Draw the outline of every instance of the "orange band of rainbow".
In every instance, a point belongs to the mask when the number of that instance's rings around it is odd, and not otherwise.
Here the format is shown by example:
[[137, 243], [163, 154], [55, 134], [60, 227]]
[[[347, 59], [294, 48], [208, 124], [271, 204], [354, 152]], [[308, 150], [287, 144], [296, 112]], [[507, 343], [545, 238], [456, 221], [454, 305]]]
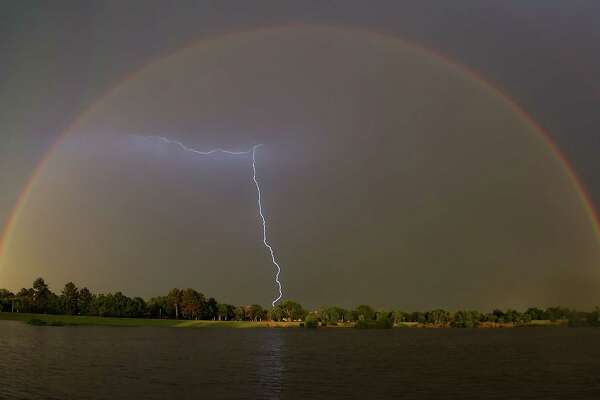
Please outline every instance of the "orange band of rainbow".
[[126, 82], [135, 78], [149, 66], [155, 62], [174, 55], [181, 51], [215, 41], [258, 32], [274, 31], [306, 27], [311, 28], [324, 28], [342, 31], [356, 31], [375, 36], [381, 39], [394, 40], [417, 51], [422, 52], [439, 61], [462, 72], [470, 78], [502, 100], [521, 118], [538, 133], [551, 152], [561, 164], [574, 188], [579, 194], [586, 211], [590, 216], [596, 235], [600, 241], [600, 219], [593, 205], [590, 195], [576, 173], [571, 163], [562, 153], [547, 131], [514, 100], [495, 84], [487, 80], [476, 71], [451, 59], [437, 51], [427, 48], [420, 44], [408, 41], [387, 33], [353, 27], [294, 24], [264, 27], [242, 31], [229, 32], [212, 37], [195, 40], [176, 50], [155, 59], [129, 74], [115, 85], [107, 89], [103, 95], [75, 119], [58, 138], [42, 158], [34, 170], [20, 194], [0, 236], [0, 261], [8, 244], [8, 240], [26, 204], [38, 177], [55, 150], [68, 136], [74, 132], [79, 123], [92, 113], [98, 104]]

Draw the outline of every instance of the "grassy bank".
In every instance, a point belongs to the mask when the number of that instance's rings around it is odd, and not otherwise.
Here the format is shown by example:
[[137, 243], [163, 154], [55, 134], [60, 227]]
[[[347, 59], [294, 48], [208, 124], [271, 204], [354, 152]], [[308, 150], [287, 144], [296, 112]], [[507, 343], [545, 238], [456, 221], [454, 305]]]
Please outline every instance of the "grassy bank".
[[200, 320], [196, 321], [188, 320], [181, 320], [121, 318], [83, 316], [38, 314], [24, 313], [9, 313], [5, 312], [0, 314], [0, 320], [7, 320], [27, 322], [33, 321], [35, 325], [66, 326], [105, 326], [128, 327], [162, 327], [185, 328], [209, 328], [213, 327], [234, 328], [295, 328], [300, 326], [299, 322], [239, 321], [208, 321]]
[[[155, 319], [123, 318], [41, 314], [0, 312], [0, 320], [20, 321], [34, 325], [61, 326], [104, 326], [127, 327], [162, 327], [185, 328], [297, 328], [302, 326], [300, 322], [250, 321], [222, 321]], [[568, 325], [566, 320], [553, 321], [545, 320], [535, 320], [523, 325], [517, 325], [510, 323], [481, 323], [477, 328], [492, 328], [537, 327], [563, 327]], [[445, 328], [448, 326], [440, 326], [426, 325], [410, 322], [405, 322], [393, 326], [397, 328]], [[336, 325], [328, 325], [327, 328], [353, 328], [355, 323], [340, 323]]]

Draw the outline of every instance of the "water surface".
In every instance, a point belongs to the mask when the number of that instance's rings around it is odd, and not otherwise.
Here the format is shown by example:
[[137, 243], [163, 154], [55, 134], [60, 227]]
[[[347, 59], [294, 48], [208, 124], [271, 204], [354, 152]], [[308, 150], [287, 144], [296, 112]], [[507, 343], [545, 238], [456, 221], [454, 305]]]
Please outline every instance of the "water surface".
[[29, 326], [20, 322], [0, 321], [0, 399], [149, 399], [280, 398], [375, 399], [379, 398], [536, 399], [600, 399], [600, 329], [543, 328], [491, 330], [431, 329], [400, 329], [376, 331], [345, 329], [310, 330], [294, 329], [202, 329]]

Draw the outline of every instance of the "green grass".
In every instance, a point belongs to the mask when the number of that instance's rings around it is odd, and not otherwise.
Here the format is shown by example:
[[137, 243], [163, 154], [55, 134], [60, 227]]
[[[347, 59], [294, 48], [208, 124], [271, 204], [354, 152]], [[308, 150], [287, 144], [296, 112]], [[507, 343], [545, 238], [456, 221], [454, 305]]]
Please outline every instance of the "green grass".
[[396, 324], [395, 327], [402, 328], [414, 328], [418, 327], [419, 323], [417, 322], [400, 322]]
[[567, 326], [568, 324], [568, 320], [558, 320], [554, 321], [548, 320], [533, 320], [523, 326], [536, 327], [554, 327]]
[[[22, 321], [31, 325], [48, 326], [104, 326], [127, 327], [162, 327], [185, 328], [295, 328], [301, 327], [299, 322], [245, 321], [210, 321], [151, 319], [84, 316], [59, 315], [20, 313], [0, 312], [0, 320]], [[536, 320], [521, 326], [530, 327], [552, 327], [567, 326], [567, 322], [563, 320], [556, 321]], [[327, 326], [326, 329], [345, 328], [353, 327], [354, 323], [340, 323], [333, 326]], [[397, 327], [422, 327], [417, 323], [406, 322], [395, 325]], [[505, 324], [501, 327], [507, 328], [515, 326], [510, 324]], [[502, 326], [489, 326], [491, 328], [497, 328]]]
[[106, 326], [129, 327], [163, 327], [186, 328], [209, 328], [213, 327], [217, 328], [290, 328], [299, 327], [299, 323], [291, 322], [273, 322], [263, 321], [259, 322], [249, 321], [201, 321], [179, 320], [169, 320], [128, 318], [58, 315], [0, 312], [0, 320], [7, 320], [27, 322], [31, 325], [52, 326]]

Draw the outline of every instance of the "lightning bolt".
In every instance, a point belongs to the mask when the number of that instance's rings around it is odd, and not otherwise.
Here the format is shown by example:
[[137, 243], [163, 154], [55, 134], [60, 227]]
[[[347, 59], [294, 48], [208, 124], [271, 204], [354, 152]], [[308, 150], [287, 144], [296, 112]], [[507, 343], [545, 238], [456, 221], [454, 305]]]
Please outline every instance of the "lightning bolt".
[[262, 223], [263, 243], [269, 252], [271, 257], [272, 263], [276, 267], [275, 282], [278, 288], [278, 295], [272, 302], [273, 307], [283, 297], [282, 289], [282, 285], [279, 279], [281, 268], [276, 259], [274, 249], [269, 243], [267, 236], [267, 221], [263, 212], [261, 191], [258, 179], [257, 180], [256, 157], [257, 149], [263, 145], [261, 144], [254, 145], [251, 149], [244, 151], [231, 151], [220, 148], [213, 149], [205, 152], [191, 148], [178, 141], [173, 140], [160, 136], [155, 137], [167, 144], [178, 146], [181, 150], [201, 155], [210, 155], [216, 153], [223, 153], [233, 155], [239, 155], [252, 154], [252, 178], [256, 188], [257, 194], [257, 202], [259, 215]]
[[275, 277], [275, 281], [278, 286], [279, 295], [272, 301], [272, 306], [274, 307], [276, 302], [280, 300], [283, 296], [282, 291], [282, 286], [279, 280], [279, 276], [281, 271], [281, 267], [276, 260], [272, 246], [268, 243], [267, 236], [267, 228], [266, 219], [263, 213], [262, 207], [261, 196], [261, 192], [259, 184], [257, 179], [256, 168], [256, 149], [262, 145], [260, 144], [253, 146], [252, 151], [252, 158], [253, 180], [256, 186], [257, 192], [257, 200], [259, 212], [262, 221], [263, 233], [263, 242], [265, 246], [269, 251], [271, 256], [272, 262], [277, 269]]

